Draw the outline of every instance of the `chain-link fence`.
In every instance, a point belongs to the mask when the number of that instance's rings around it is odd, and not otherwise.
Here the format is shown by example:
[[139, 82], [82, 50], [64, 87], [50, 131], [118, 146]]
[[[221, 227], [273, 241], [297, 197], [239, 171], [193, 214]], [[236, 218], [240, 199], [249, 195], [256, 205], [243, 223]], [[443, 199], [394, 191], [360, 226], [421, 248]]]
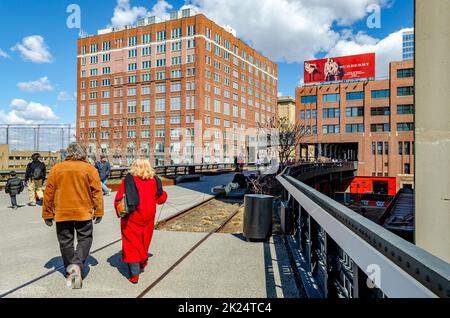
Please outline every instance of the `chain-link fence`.
[[26, 124], [16, 125], [0, 124], [0, 144], [9, 144], [9, 151], [60, 151], [67, 148], [69, 143], [75, 141], [75, 136], [76, 132], [75, 127], [69, 124]]

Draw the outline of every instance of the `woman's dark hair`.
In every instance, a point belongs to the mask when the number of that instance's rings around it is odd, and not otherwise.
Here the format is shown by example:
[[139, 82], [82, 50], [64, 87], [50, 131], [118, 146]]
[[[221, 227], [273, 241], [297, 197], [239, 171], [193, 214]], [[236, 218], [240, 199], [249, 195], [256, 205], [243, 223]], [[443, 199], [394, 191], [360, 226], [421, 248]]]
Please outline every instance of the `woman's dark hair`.
[[32, 160], [35, 161], [33, 160], [37, 160], [42, 156], [38, 153], [34, 153], [31, 157]]

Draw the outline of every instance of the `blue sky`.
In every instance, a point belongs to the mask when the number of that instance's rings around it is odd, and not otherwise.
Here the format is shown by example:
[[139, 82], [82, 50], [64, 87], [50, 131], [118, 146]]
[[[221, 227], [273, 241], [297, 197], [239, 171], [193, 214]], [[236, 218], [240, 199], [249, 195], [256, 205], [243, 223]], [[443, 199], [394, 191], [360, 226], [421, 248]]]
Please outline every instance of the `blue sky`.
[[[293, 95], [295, 88], [302, 79], [302, 61], [313, 57], [320, 58], [328, 55], [355, 54], [375, 50], [377, 54], [377, 76], [384, 77], [388, 60], [401, 59], [399, 30], [413, 27], [413, 0], [322, 0], [190, 0], [186, 3], [182, 0], [157, 1], [153, 0], [28, 0], [0, 1], [0, 19], [2, 26], [0, 30], [0, 67], [1, 73], [0, 122], [13, 123], [52, 122], [75, 123], [76, 59], [77, 29], [69, 29], [66, 25], [66, 7], [73, 2], [81, 7], [81, 22], [83, 31], [92, 34], [112, 23], [115, 7], [121, 2], [114, 21], [131, 21], [144, 11], [162, 15], [188, 4], [198, 8], [219, 24], [228, 24], [235, 28], [239, 37], [276, 62], [279, 67], [279, 91], [284, 95]], [[368, 14], [365, 8], [373, 2], [381, 6], [381, 28], [367, 28], [366, 21]], [[33, 46], [24, 52], [27, 43]], [[28, 42], [23, 40], [32, 35]]]

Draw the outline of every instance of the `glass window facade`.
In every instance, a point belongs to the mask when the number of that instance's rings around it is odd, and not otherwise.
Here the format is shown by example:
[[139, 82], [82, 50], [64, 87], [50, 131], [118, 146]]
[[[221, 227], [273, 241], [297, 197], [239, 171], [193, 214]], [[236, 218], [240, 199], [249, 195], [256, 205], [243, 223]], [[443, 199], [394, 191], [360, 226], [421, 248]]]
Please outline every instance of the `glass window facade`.
[[373, 99], [384, 98], [389, 98], [390, 94], [390, 90], [388, 89], [385, 89], [381, 90], [375, 90], [371, 91], [371, 96]]
[[346, 93], [346, 99], [349, 100], [360, 100], [364, 99], [364, 92], [362, 91], [358, 92], [350, 92]]
[[301, 96], [301, 103], [303, 104], [312, 103], [316, 103], [317, 101], [317, 96], [315, 95], [310, 95], [308, 96]]
[[324, 94], [323, 97], [323, 101], [324, 103], [329, 102], [338, 102], [340, 99], [340, 94]]
[[405, 87], [398, 87], [397, 90], [397, 96], [409, 96], [414, 95], [414, 87], [412, 86], [409, 86]]

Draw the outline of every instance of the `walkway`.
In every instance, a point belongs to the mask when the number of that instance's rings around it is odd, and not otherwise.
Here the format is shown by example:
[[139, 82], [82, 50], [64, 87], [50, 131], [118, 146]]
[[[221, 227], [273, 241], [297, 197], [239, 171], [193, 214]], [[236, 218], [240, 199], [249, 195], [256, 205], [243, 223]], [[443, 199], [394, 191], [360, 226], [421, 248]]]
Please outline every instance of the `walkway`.
[[[86, 270], [87, 275], [84, 281], [84, 288], [80, 290], [66, 289], [61, 267], [62, 263], [54, 229], [44, 225], [39, 207], [23, 207], [16, 211], [7, 208], [10, 199], [3, 193], [0, 193], [0, 242], [0, 295], [7, 297], [136, 297], [204, 237], [206, 233], [168, 232], [156, 230], [150, 251], [150, 259], [148, 269], [142, 275], [138, 285], [132, 285], [127, 280], [127, 266], [121, 262], [121, 250], [119, 221], [115, 216], [112, 206], [113, 196], [105, 197], [105, 216], [102, 222], [94, 227], [94, 241]], [[284, 245], [279, 237], [273, 237], [270, 243], [247, 243], [240, 235], [222, 234], [214, 234], [187, 257], [153, 288], [144, 297], [299, 297]], [[233, 173], [219, 176], [203, 177], [201, 182], [182, 184], [165, 188], [170, 197], [160, 216], [161, 219], [198, 203], [211, 195], [209, 191], [212, 186], [232, 181]], [[26, 194], [19, 196], [19, 203], [25, 202]]]

